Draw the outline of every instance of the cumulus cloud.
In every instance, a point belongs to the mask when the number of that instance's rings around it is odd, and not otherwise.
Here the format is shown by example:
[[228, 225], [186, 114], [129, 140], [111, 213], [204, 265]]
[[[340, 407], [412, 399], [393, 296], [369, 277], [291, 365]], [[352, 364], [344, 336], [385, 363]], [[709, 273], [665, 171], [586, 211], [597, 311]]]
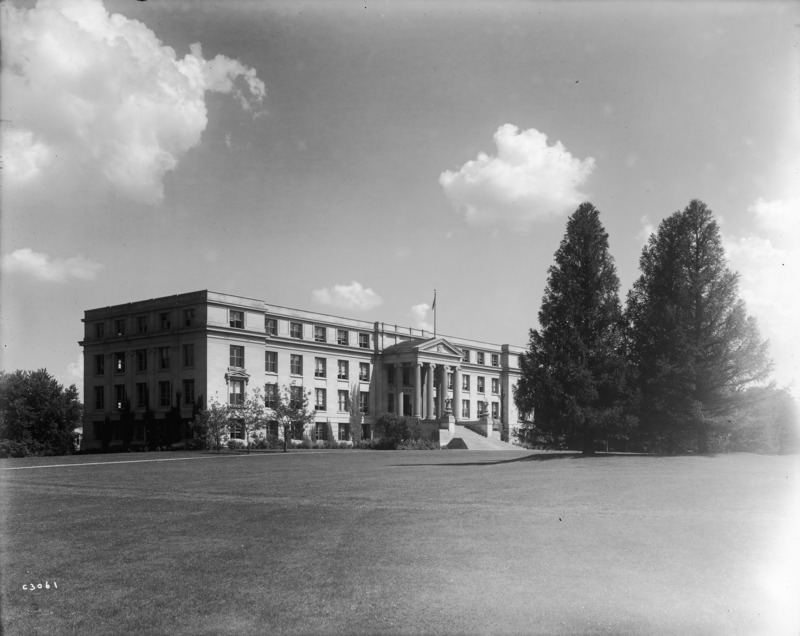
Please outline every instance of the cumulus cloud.
[[37, 280], [48, 282], [65, 282], [72, 280], [92, 281], [96, 279], [99, 272], [102, 268], [102, 264], [80, 256], [63, 259], [59, 258], [52, 259], [44, 253], [35, 252], [29, 248], [22, 248], [4, 256], [0, 262], [0, 269], [6, 274], [20, 274], [30, 276]]
[[637, 235], [637, 237], [642, 244], [647, 244], [650, 237], [656, 230], [656, 228], [647, 215], [645, 215], [640, 218], [641, 227], [640, 231]]
[[2, 135], [4, 187], [16, 188], [38, 180], [47, 184], [102, 180], [133, 199], [152, 204], [162, 201], [164, 173], [175, 168], [180, 157], [198, 144], [208, 121], [205, 100], [206, 91], [232, 93], [246, 110], [263, 99], [266, 88], [253, 69], [222, 55], [204, 60], [200, 44], [191, 45], [189, 53], [179, 59], [172, 48], [163, 44], [146, 25], [118, 14], [109, 14], [100, 0], [40, 0], [33, 9], [16, 8], [10, 3], [2, 3], [3, 68], [0, 77], [2, 92]]
[[726, 237], [726, 250], [732, 268], [740, 273], [740, 296], [747, 302], [749, 312], [757, 318], [763, 335], [771, 341], [771, 352], [776, 364], [776, 376], [779, 382], [787, 383], [800, 378], [800, 337], [796, 329], [796, 317], [800, 312], [800, 298], [795, 292], [800, 274], [800, 201], [768, 200], [760, 199], [749, 207], [755, 229], [750, 235], [737, 237], [731, 236]]
[[595, 168], [595, 160], [589, 156], [583, 160], [572, 156], [560, 141], [547, 145], [547, 136], [535, 129], [521, 131], [513, 124], [505, 124], [495, 132], [494, 141], [497, 147], [497, 155], [493, 156], [480, 152], [476, 160], [466, 162], [457, 172], [445, 171], [440, 175], [439, 182], [452, 206], [465, 215], [466, 221], [473, 226], [507, 225], [513, 229], [526, 229], [539, 219], [571, 213], [587, 196], [579, 190]]
[[313, 300], [320, 304], [348, 310], [366, 311], [378, 306], [384, 301], [370, 288], [366, 288], [360, 283], [354, 280], [348, 285], [336, 285], [312, 291]]
[[431, 309], [431, 306], [427, 303], [420, 303], [422, 304], [413, 305], [411, 308], [412, 315], [414, 320], [414, 326], [417, 328], [432, 332], [433, 330], [433, 324], [427, 320], [428, 313]]

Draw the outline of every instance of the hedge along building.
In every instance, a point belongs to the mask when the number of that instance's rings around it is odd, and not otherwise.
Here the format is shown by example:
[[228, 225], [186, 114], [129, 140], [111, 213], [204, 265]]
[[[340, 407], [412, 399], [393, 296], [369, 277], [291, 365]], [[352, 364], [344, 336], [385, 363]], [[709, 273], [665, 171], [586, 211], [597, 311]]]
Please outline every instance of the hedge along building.
[[[518, 357], [524, 349], [510, 345], [497, 345], [449, 336], [436, 337], [428, 331], [277, 306], [264, 301], [208, 291], [200, 291], [84, 311], [84, 357], [84, 448], [100, 447], [104, 438], [112, 444], [122, 441], [121, 419], [128, 403], [135, 419], [133, 443], [145, 443], [147, 434], [161, 446], [182, 440], [196, 404], [214, 400], [236, 406], [244, 403], [246, 392], [258, 387], [269, 401], [275, 390], [287, 385], [310, 394], [310, 407], [316, 411], [315, 423], [301, 433], [318, 440], [330, 432], [339, 439], [349, 439], [349, 401], [353, 384], [357, 387], [363, 423], [362, 436], [371, 437], [377, 416], [387, 411], [421, 418], [428, 435], [436, 435], [442, 421], [469, 423], [481, 418], [504, 439], [510, 439], [519, 417], [513, 401], [513, 389], [519, 377]], [[148, 434], [144, 423], [148, 411], [154, 419]], [[270, 423], [273, 433], [283, 434], [274, 422]], [[168, 415], [179, 412], [180, 422]]]

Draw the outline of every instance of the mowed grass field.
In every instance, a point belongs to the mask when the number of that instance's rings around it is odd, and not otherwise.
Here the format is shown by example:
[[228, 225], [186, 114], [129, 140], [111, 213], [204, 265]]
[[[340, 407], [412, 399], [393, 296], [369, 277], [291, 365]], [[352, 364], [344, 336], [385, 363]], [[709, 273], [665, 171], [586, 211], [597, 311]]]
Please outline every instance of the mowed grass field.
[[[8, 460], [0, 461], [2, 532], [2, 623], [5, 634], [222, 634], [329, 633], [532, 634], [797, 634], [800, 627], [798, 587], [798, 458], [746, 455], [665, 458], [613, 455], [587, 459], [573, 454], [457, 451], [423, 452], [313, 451], [243, 455], [149, 454]], [[27, 592], [22, 586], [47, 582], [52, 588]]]

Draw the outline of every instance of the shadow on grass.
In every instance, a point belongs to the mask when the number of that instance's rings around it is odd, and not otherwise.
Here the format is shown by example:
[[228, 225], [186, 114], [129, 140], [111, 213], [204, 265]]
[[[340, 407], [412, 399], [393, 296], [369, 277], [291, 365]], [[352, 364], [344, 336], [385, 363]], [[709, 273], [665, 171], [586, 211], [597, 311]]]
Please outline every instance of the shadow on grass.
[[579, 452], [559, 452], [555, 453], [534, 453], [521, 457], [510, 459], [491, 461], [457, 462], [419, 463], [395, 464], [392, 466], [407, 466], [411, 467], [436, 466], [444, 467], [459, 466], [488, 466], [512, 463], [527, 462], [538, 462], [554, 460], [574, 459], [581, 459], [588, 460], [615, 457], [613, 458], [626, 457], [646, 457], [655, 458], [660, 456], [642, 453], [597, 453], [594, 455], [585, 455]]

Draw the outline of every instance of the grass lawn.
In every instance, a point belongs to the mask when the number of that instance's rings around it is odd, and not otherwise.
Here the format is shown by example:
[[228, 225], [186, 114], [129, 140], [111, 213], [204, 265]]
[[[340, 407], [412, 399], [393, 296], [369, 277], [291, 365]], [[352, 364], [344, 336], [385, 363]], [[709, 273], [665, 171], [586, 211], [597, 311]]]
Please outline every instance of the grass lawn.
[[[316, 451], [225, 456], [179, 453], [0, 460], [2, 626], [4, 634], [155, 634], [396, 633], [798, 634], [800, 626], [798, 587], [798, 457], [731, 456], [662, 458], [605, 455], [591, 459], [556, 453], [451, 451], [431, 452]], [[52, 588], [30, 592], [22, 586], [47, 582]]]

